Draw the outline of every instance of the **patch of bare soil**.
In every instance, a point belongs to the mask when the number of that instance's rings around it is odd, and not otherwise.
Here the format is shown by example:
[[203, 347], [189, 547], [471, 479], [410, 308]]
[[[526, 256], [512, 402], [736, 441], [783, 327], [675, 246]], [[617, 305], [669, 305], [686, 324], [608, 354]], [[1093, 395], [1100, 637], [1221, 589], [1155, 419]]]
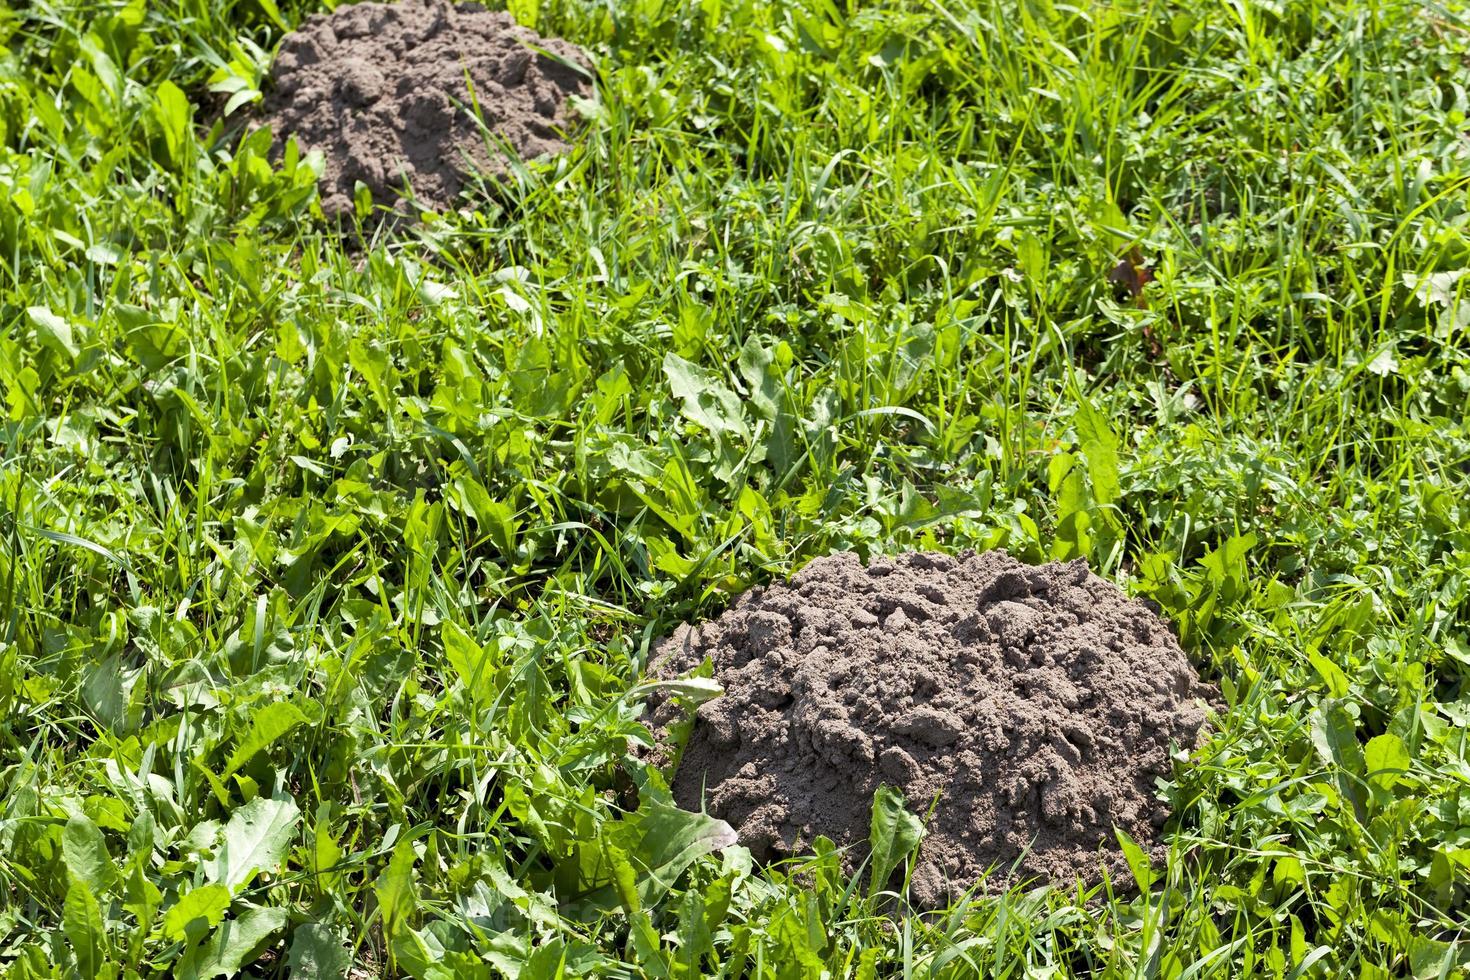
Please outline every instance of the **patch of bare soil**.
[[[655, 677], [678, 677], [710, 658], [726, 694], [700, 706], [672, 786], [678, 803], [728, 820], [759, 859], [770, 860], [801, 853], [818, 833], [859, 849], [867, 840], [873, 794], [882, 782], [898, 787], [919, 814], [939, 799], [915, 872], [913, 896], [921, 905], [943, 905], [994, 868], [988, 887], [1031, 877], [1065, 885], [1098, 879], [1104, 867], [1124, 882], [1131, 880], [1113, 830], [1117, 826], [1157, 856], [1168, 809], [1157, 797], [1156, 781], [1170, 774], [1170, 746], [1195, 747], [1216, 691], [1201, 681], [1166, 624], [1155, 612], [1089, 572], [1085, 562], [1028, 567], [1000, 552], [954, 555], [914, 553], [864, 564], [852, 553], [812, 560], [791, 582], [752, 589], [715, 621], [679, 627], [656, 648], [651, 669]], [[652, 703], [654, 728], [665, 732], [681, 713], [671, 698]]]
[[362, 181], [378, 204], [396, 205], [406, 187], [420, 203], [441, 210], [453, 207], [469, 173], [502, 173], [509, 157], [528, 159], [564, 152], [569, 97], [590, 95], [590, 66], [581, 51], [565, 41], [544, 38], [516, 24], [511, 15], [449, 0], [402, 0], [394, 3], [359, 3], [309, 17], [280, 46], [258, 122], [269, 125], [278, 140], [294, 134], [304, 150], [321, 149], [327, 162], [321, 190], [323, 211], [333, 216], [352, 212], [355, 182]]

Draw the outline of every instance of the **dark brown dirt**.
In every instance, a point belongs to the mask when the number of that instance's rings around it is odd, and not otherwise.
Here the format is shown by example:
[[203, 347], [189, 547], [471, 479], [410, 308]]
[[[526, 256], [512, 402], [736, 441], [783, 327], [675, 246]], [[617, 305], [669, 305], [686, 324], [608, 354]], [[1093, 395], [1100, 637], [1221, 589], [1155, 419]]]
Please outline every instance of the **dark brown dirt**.
[[[814, 559], [788, 584], [752, 589], [715, 621], [676, 629], [655, 651], [651, 672], [664, 679], [688, 673], [709, 657], [726, 694], [699, 707], [672, 786], [678, 803], [728, 820], [760, 860], [799, 854], [821, 833], [846, 846], [866, 844], [873, 794], [882, 782], [898, 787], [920, 815], [939, 798], [914, 877], [913, 897], [922, 905], [942, 905], [995, 868], [985, 887], [1033, 877], [1064, 885], [1099, 879], [1103, 866], [1125, 883], [1130, 879], [1113, 830], [1118, 826], [1157, 856], [1167, 807], [1156, 798], [1156, 780], [1170, 774], [1169, 746], [1195, 747], [1214, 693], [1198, 676], [1161, 617], [1089, 572], [1085, 562], [1028, 567], [998, 551], [975, 555], [909, 554], [864, 565], [853, 553]], [[656, 698], [652, 705], [655, 730], [666, 732], [682, 710], [670, 699]]]
[[[477, 4], [432, 0], [402, 0], [396, 3], [359, 3], [307, 18], [299, 29], [284, 40], [271, 70], [271, 84], [259, 118], [280, 140], [293, 133], [304, 150], [320, 149], [327, 160], [321, 192], [323, 210], [331, 216], [352, 212], [355, 181], [362, 181], [379, 204], [396, 205], [405, 186], [421, 204], [440, 210], [452, 208], [468, 173], [497, 174], [505, 169], [508, 149], [516, 158], [529, 159], [564, 151], [569, 97], [590, 95], [590, 69], [584, 55], [568, 42], [546, 39], [516, 24], [509, 14], [489, 11]], [[585, 74], [542, 52], [583, 67]]]

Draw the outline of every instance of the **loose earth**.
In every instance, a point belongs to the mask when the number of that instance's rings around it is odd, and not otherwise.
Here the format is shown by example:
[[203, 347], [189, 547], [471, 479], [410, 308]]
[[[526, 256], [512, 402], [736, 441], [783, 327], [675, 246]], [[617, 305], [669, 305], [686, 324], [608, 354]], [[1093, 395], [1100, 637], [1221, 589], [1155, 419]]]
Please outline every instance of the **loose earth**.
[[[1159, 832], [1169, 814], [1155, 783], [1170, 774], [1170, 746], [1195, 747], [1216, 691], [1200, 679], [1162, 618], [1077, 562], [1032, 567], [994, 551], [953, 556], [918, 553], [864, 563], [850, 552], [813, 560], [792, 581], [749, 591], [715, 621], [679, 627], [656, 647], [650, 670], [657, 677], [674, 678], [710, 659], [725, 695], [699, 706], [672, 785], [679, 805], [725, 818], [762, 861], [801, 853], [819, 833], [859, 851], [868, 838], [872, 796], [882, 782], [898, 787], [919, 814], [939, 800], [914, 873], [912, 895], [922, 906], [942, 905], [990, 874], [982, 888], [1036, 878], [1063, 885], [1098, 879], [1102, 871], [1130, 880], [1113, 828], [1121, 828], [1155, 856], [1163, 850]], [[654, 728], [667, 733], [683, 710], [671, 697], [652, 703]]]
[[304, 150], [321, 149], [327, 164], [321, 188], [322, 207], [329, 216], [352, 212], [355, 182], [363, 182], [378, 204], [398, 205], [405, 189], [422, 205], [439, 210], [452, 208], [469, 174], [503, 173], [509, 158], [529, 159], [565, 151], [569, 97], [590, 95], [590, 69], [583, 53], [565, 41], [544, 38], [518, 25], [509, 14], [448, 0], [405, 0], [395, 3], [362, 3], [311, 16], [283, 42], [271, 71], [269, 88], [259, 119], [280, 139], [294, 134]]

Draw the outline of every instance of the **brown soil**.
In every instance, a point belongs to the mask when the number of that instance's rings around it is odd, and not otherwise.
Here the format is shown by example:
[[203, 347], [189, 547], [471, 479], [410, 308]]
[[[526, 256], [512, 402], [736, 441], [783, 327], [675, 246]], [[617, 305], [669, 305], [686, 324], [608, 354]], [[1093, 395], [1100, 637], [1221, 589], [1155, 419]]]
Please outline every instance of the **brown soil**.
[[[360, 3], [310, 17], [284, 41], [271, 70], [271, 85], [259, 118], [279, 139], [294, 134], [304, 150], [320, 149], [326, 157], [321, 206], [330, 216], [352, 212], [355, 181], [367, 185], [377, 203], [393, 205], [406, 186], [421, 204], [440, 210], [452, 207], [468, 173], [496, 174], [504, 170], [508, 153], [524, 160], [564, 151], [568, 97], [589, 94], [590, 69], [583, 53], [565, 41], [545, 39], [515, 23], [511, 15], [448, 0], [405, 0], [395, 3]], [[585, 74], [541, 52], [583, 67]]]
[[[864, 565], [853, 553], [815, 559], [788, 584], [752, 589], [715, 621], [676, 629], [655, 651], [651, 673], [664, 679], [688, 673], [709, 657], [726, 694], [701, 706], [672, 786], [679, 805], [728, 820], [760, 860], [801, 853], [818, 833], [859, 849], [868, 839], [872, 795], [882, 782], [898, 787], [920, 815], [939, 798], [914, 877], [913, 897], [924, 906], [943, 904], [995, 868], [985, 887], [1034, 877], [1060, 884], [1097, 880], [1103, 867], [1126, 883], [1130, 879], [1113, 831], [1118, 826], [1156, 856], [1168, 808], [1156, 798], [1156, 781], [1170, 773], [1170, 743], [1194, 748], [1215, 691], [1203, 684], [1161, 617], [1076, 562], [1031, 568], [998, 551], [975, 555], [909, 554]], [[654, 728], [665, 733], [681, 712], [670, 698], [652, 703]]]

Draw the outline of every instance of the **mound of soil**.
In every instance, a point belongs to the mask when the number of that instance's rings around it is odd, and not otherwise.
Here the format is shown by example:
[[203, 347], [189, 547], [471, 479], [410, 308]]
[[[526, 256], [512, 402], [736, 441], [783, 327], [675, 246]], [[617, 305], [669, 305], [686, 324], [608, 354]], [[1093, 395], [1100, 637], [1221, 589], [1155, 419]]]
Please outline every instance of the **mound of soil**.
[[[1160, 616], [1089, 572], [1084, 561], [1029, 567], [1000, 552], [956, 556], [916, 553], [863, 565], [853, 553], [814, 559], [789, 583], [750, 590], [716, 621], [678, 628], [657, 646], [650, 669], [656, 677], [678, 677], [710, 658], [726, 694], [700, 706], [672, 786], [680, 806], [707, 811], [731, 823], [758, 858], [766, 861], [802, 852], [819, 833], [847, 846], [867, 842], [873, 794], [882, 782], [897, 786], [920, 815], [939, 798], [914, 878], [914, 898], [923, 905], [944, 904], [994, 868], [986, 887], [1034, 877], [1060, 884], [1097, 880], [1102, 868], [1130, 881], [1113, 829], [1119, 827], [1157, 856], [1167, 807], [1156, 799], [1156, 780], [1170, 773], [1170, 744], [1194, 748], [1215, 692], [1201, 681]], [[652, 705], [655, 730], [665, 733], [681, 712], [672, 699], [657, 698]]]
[[448, 0], [405, 0], [395, 3], [360, 3], [310, 17], [284, 41], [271, 70], [271, 84], [259, 118], [279, 139], [294, 134], [304, 149], [321, 149], [326, 159], [321, 205], [329, 215], [351, 212], [355, 181], [364, 182], [378, 203], [395, 204], [406, 185], [419, 202], [440, 210], [452, 207], [468, 172], [495, 174], [506, 168], [506, 147], [521, 160], [562, 152], [569, 96], [590, 94], [590, 68], [583, 53], [564, 41], [546, 39], [516, 24], [511, 15]]

